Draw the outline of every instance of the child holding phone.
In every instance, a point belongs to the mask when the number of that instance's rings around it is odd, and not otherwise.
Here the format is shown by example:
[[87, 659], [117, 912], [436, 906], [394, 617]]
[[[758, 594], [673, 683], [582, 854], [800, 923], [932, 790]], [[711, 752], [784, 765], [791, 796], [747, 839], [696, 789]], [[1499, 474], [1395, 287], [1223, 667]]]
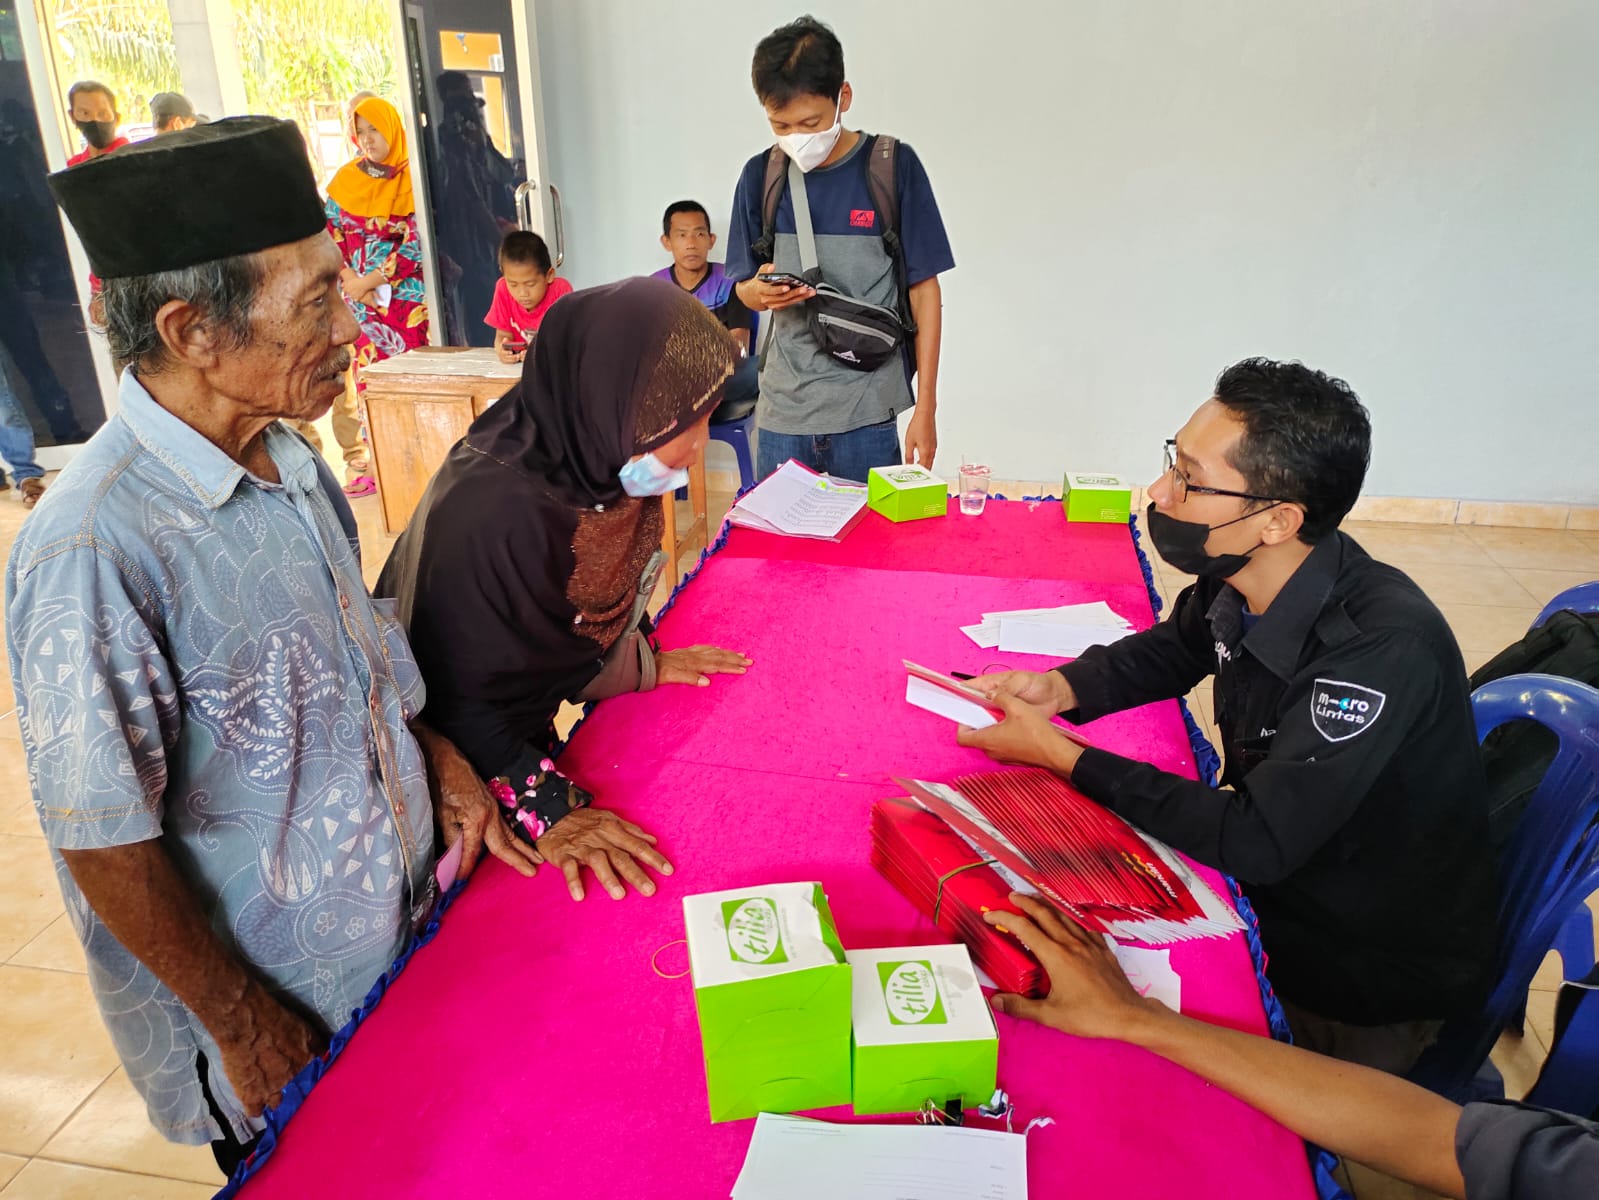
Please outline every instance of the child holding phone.
[[496, 330], [494, 348], [500, 361], [506, 363], [521, 362], [544, 316], [554, 303], [573, 290], [569, 282], [557, 276], [544, 240], [532, 231], [518, 230], [505, 235], [499, 251], [501, 273], [485, 323]]

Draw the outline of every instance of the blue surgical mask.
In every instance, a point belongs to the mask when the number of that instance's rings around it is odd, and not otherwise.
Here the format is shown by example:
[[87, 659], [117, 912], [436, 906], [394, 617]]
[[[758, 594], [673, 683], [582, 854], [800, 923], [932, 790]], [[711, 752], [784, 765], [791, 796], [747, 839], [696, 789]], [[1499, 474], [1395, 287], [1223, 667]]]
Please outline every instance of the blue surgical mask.
[[624, 491], [630, 496], [639, 498], [666, 495], [689, 485], [689, 474], [686, 468], [673, 469], [667, 466], [652, 453], [647, 453], [640, 458], [629, 462], [620, 469], [618, 476]]

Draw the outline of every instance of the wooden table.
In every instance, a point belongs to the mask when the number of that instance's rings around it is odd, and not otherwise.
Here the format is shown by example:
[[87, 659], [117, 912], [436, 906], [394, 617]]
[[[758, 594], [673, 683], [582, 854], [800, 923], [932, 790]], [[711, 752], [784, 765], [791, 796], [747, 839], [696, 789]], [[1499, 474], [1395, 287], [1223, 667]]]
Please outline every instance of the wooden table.
[[431, 479], [454, 444], [466, 433], [473, 420], [505, 393], [521, 376], [522, 364], [502, 364], [491, 348], [421, 347], [371, 365], [363, 369], [367, 426], [386, 532], [396, 535], [403, 531]]

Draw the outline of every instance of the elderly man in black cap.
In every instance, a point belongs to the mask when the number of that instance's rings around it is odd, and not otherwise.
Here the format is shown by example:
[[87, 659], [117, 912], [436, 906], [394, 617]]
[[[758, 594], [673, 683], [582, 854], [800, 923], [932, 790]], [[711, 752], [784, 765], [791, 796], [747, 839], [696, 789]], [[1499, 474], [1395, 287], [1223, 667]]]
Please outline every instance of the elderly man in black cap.
[[508, 839], [486, 790], [451, 744], [415, 724], [423, 687], [400, 628], [363, 587], [354, 519], [329, 468], [280, 420], [318, 418], [340, 393], [358, 326], [339, 294], [340, 255], [330, 240], [302, 138], [292, 123], [245, 116], [148, 140], [50, 179], [104, 284], [104, 327], [122, 372], [119, 409], [62, 474], [17, 538], [5, 580], [10, 658], [32, 790], [106, 1024], [156, 1127], [172, 1141], [212, 1144], [225, 1171], [244, 1159], [263, 1127], [262, 1112], [358, 1007], [433, 906], [435, 818], [468, 867], [485, 845], [529, 875], [538, 856]]

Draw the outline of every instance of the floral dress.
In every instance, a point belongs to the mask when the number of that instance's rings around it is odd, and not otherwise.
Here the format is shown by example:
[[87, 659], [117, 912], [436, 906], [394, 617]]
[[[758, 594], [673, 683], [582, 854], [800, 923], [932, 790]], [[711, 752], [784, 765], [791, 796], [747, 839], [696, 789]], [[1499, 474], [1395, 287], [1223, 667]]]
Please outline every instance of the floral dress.
[[361, 275], [381, 268], [392, 290], [385, 304], [377, 294], [369, 294], [367, 303], [349, 301], [363, 333], [355, 347], [357, 389], [365, 391], [360, 367], [427, 344], [429, 318], [423, 283], [421, 249], [414, 215], [366, 218], [346, 212], [329, 198], [325, 208], [329, 231], [348, 266]]

